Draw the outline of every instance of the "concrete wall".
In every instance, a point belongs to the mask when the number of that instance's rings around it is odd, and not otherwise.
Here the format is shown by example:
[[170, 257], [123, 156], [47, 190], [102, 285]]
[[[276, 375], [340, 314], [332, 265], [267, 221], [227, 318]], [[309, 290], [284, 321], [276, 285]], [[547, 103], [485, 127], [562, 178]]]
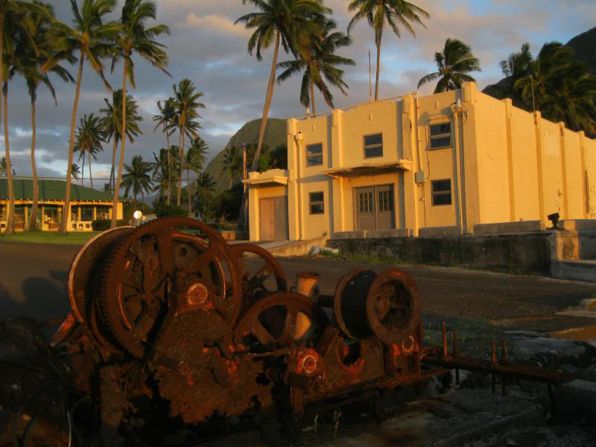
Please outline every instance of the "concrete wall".
[[461, 266], [510, 272], [549, 274], [551, 262], [551, 232], [537, 232], [511, 235], [434, 237], [407, 237], [352, 239], [335, 239], [327, 241], [327, 246], [339, 249], [341, 253], [351, 253], [382, 258], [385, 261], [430, 264], [445, 266]]

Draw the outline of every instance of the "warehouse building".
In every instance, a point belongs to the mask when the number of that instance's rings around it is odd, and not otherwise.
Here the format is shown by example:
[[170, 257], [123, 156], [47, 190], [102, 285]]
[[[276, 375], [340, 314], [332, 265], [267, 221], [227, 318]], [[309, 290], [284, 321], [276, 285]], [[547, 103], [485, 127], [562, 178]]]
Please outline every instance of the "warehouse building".
[[596, 141], [566, 128], [563, 123], [554, 123], [542, 118], [539, 112], [530, 113], [513, 106], [510, 100], [498, 100], [479, 91], [474, 83], [466, 83], [459, 90], [419, 97], [415, 94], [393, 99], [365, 103], [343, 110], [335, 109], [329, 115], [288, 120], [288, 170], [274, 170], [249, 174], [250, 240], [306, 240], [323, 236], [332, 238], [349, 237], [428, 236], [537, 231], [550, 224], [547, 216], [557, 213], [561, 219], [596, 219]]

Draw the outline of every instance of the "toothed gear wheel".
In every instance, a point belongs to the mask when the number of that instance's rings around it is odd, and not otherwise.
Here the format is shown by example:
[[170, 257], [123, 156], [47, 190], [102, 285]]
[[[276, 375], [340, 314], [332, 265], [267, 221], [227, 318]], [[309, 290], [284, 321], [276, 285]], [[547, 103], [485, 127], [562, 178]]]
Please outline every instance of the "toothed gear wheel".
[[278, 292], [263, 298], [246, 311], [239, 321], [235, 329], [235, 341], [245, 346], [252, 352], [264, 352], [304, 345], [312, 338], [315, 329], [312, 313], [313, 303], [311, 299], [299, 294], [290, 292]]
[[223, 238], [213, 229], [204, 223], [188, 218], [164, 218], [152, 221], [139, 227], [121, 241], [108, 257], [102, 272], [102, 279], [99, 289], [99, 313], [109, 335], [117, 344], [135, 357], [143, 357], [147, 347], [151, 345], [151, 339], [159, 332], [159, 328], [170, 308], [194, 297], [197, 290], [230, 325], [237, 320], [241, 302], [241, 286], [236, 264]]

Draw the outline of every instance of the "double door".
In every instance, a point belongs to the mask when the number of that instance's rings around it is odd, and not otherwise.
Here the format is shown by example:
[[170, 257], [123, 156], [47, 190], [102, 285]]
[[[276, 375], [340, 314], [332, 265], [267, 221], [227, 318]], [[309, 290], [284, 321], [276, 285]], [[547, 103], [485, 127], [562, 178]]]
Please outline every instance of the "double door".
[[285, 196], [276, 197], [260, 199], [259, 203], [260, 225], [260, 235], [259, 239], [262, 241], [271, 241], [288, 240], [287, 199]]
[[379, 186], [355, 188], [354, 192], [355, 210], [355, 229], [370, 231], [395, 228], [394, 194], [393, 185], [382, 185]]

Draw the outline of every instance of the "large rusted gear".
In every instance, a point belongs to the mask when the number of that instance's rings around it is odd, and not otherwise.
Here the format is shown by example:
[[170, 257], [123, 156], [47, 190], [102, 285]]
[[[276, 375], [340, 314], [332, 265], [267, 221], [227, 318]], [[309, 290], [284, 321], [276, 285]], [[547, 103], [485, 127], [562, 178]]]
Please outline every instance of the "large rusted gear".
[[88, 314], [90, 303], [95, 297], [89, 287], [92, 275], [96, 273], [98, 262], [107, 255], [108, 248], [130, 232], [135, 228], [130, 226], [124, 226], [111, 229], [100, 233], [86, 242], [76, 254], [70, 266], [67, 282], [67, 292], [72, 314], [79, 323], [84, 323], [88, 324]]
[[384, 343], [389, 344], [401, 342], [413, 334], [420, 323], [420, 314], [418, 290], [415, 282], [409, 274], [399, 269], [389, 269], [378, 274], [371, 285], [366, 298], [366, 318], [374, 335]]
[[248, 347], [250, 351], [263, 352], [305, 345], [313, 335], [315, 330], [312, 309], [313, 304], [312, 300], [302, 295], [290, 292], [281, 292], [267, 296], [256, 303], [243, 315], [235, 329], [235, 342]]
[[255, 244], [247, 243], [234, 244], [230, 246], [232, 252], [239, 265], [239, 272], [242, 278], [243, 300], [243, 308], [246, 309], [263, 297], [274, 293], [287, 291], [287, 281], [282, 267], [272, 254], [263, 248]]
[[137, 228], [116, 246], [106, 261], [102, 274], [102, 280], [99, 286], [99, 309], [101, 318], [110, 336], [117, 344], [136, 357], [143, 357], [150, 342], [149, 338], [156, 333], [159, 324], [165, 317], [171, 305], [180, 311], [213, 307], [230, 325], [235, 321], [240, 310], [241, 286], [236, 264], [223, 238], [214, 230], [202, 222], [187, 218], [164, 218], [150, 222]]
[[366, 309], [366, 298], [368, 291], [376, 276], [374, 271], [366, 269], [354, 269], [343, 276], [338, 283], [335, 290], [334, 299], [334, 314], [337, 325], [345, 336], [354, 340], [360, 340], [365, 339], [373, 335], [367, 322], [364, 317]]

